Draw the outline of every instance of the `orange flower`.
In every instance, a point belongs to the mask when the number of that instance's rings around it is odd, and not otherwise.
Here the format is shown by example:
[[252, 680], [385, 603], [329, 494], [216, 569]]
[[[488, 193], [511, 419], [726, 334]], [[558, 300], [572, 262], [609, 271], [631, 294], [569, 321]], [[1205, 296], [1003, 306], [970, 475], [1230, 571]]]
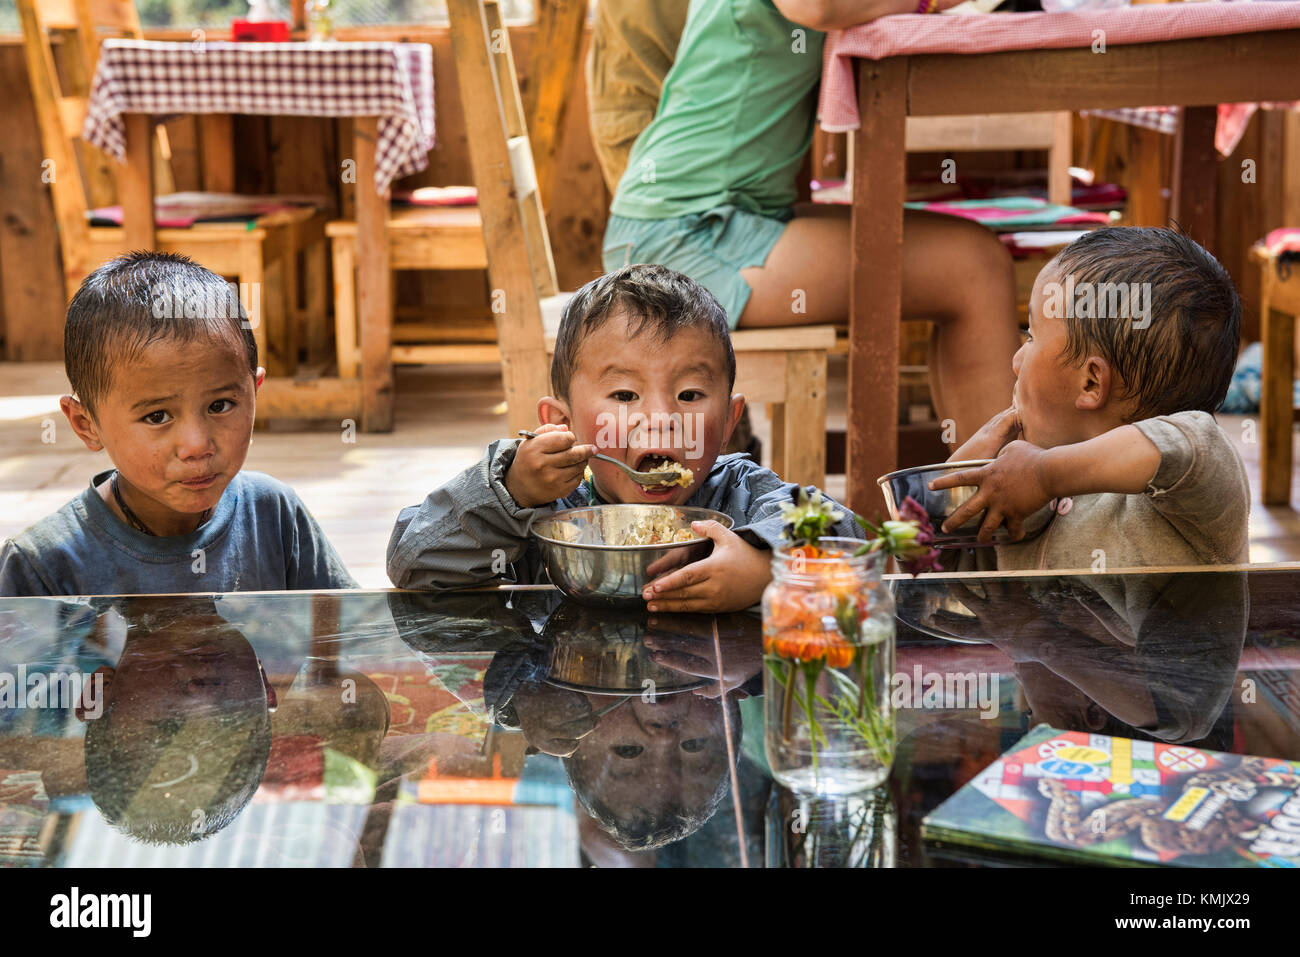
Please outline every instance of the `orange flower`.
[[764, 651], [800, 663], [824, 658], [828, 666], [842, 668], [851, 664], [855, 653], [854, 648], [837, 633], [832, 631], [816, 631], [803, 628], [776, 632], [764, 636]]

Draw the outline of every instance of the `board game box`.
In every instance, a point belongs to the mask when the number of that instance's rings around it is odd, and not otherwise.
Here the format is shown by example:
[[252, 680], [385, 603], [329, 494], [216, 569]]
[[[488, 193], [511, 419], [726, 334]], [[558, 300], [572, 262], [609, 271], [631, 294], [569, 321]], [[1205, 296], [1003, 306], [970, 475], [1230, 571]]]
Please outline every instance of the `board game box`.
[[924, 819], [921, 834], [929, 844], [1047, 857], [1069, 862], [1102, 865], [1171, 865], [1201, 867], [1295, 867], [1300, 865], [1300, 761], [1231, 754], [1185, 746], [1055, 729], [1045, 725], [1037, 728]]

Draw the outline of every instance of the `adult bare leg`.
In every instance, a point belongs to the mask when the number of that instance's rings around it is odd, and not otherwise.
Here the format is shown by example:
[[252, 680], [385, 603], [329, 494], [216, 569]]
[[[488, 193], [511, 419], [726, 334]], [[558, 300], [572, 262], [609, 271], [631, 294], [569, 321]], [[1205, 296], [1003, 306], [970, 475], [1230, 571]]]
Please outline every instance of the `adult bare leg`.
[[[980, 225], [954, 217], [908, 210], [904, 218], [902, 309], [904, 319], [930, 319], [937, 325], [930, 357], [932, 391], [938, 413], [955, 421], [957, 444], [969, 437], [989, 418], [1009, 405], [1014, 378], [1010, 362], [1020, 343], [1016, 325], [1014, 277], [1010, 256], [994, 234]], [[793, 218], [763, 265], [740, 271], [753, 292], [737, 324], [743, 328], [809, 324], [844, 324], [848, 318], [850, 239], [847, 208]]]

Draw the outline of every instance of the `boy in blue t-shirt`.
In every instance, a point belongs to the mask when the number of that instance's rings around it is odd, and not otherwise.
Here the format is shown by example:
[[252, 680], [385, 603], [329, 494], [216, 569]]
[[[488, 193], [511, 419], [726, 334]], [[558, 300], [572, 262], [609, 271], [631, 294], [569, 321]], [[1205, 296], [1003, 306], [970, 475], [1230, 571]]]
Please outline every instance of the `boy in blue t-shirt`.
[[256, 391], [264, 379], [251, 326], [231, 287], [214, 273], [182, 256], [138, 251], [110, 261], [88, 276], [70, 304], [65, 327], [65, 367], [73, 391], [59, 402], [74, 432], [91, 451], [105, 450], [116, 468], [96, 475], [80, 495], [5, 544], [0, 555], [0, 596], [126, 594], [344, 588], [357, 586], [311, 515], [289, 487], [261, 473], [241, 471], [251, 440]]

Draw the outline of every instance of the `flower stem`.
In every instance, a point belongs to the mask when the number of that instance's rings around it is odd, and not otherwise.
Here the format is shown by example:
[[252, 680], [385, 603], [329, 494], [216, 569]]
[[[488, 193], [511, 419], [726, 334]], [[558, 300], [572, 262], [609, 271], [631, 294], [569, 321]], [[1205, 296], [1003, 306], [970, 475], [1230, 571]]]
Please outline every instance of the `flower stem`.
[[814, 785], [817, 781], [819, 776], [817, 742], [818, 727], [814, 711], [815, 686], [818, 676], [817, 669], [805, 668], [805, 680], [807, 688], [807, 696], [805, 702], [805, 709], [809, 724], [810, 736], [810, 745]]
[[792, 660], [789, 664], [789, 671], [785, 688], [785, 699], [783, 703], [783, 739], [788, 747], [790, 745], [792, 710], [792, 706], [794, 694], [794, 681], [798, 665]]

